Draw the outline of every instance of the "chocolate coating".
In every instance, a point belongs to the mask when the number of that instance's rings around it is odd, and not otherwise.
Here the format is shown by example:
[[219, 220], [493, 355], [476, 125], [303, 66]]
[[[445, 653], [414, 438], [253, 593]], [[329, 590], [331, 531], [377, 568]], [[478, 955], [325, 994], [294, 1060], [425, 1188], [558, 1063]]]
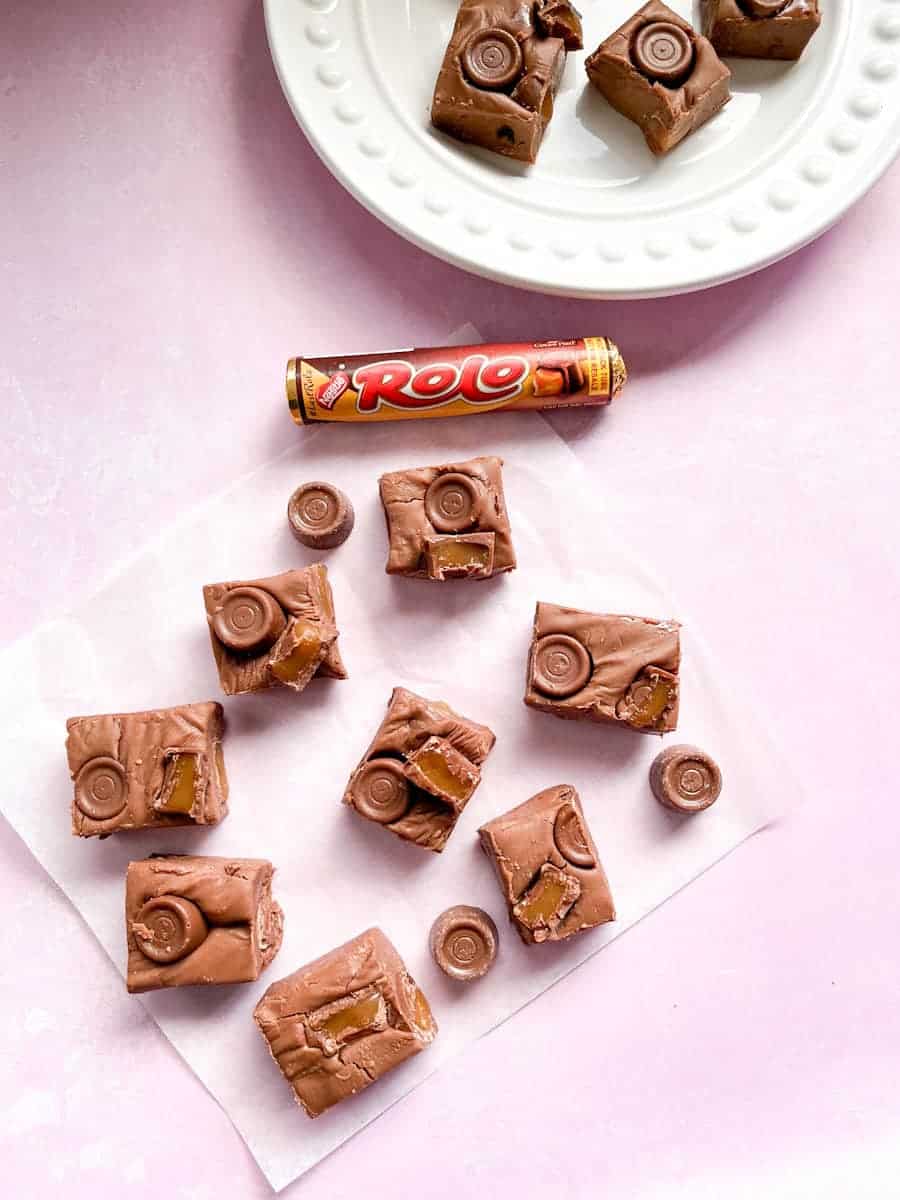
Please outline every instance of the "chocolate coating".
[[283, 913], [271, 895], [272, 865], [264, 860], [182, 855], [160, 856], [129, 863], [126, 879], [127, 990], [132, 993], [179, 986], [244, 983], [256, 980], [278, 952], [283, 936]]
[[588, 869], [596, 866], [596, 860], [583, 824], [577, 810], [569, 803], [564, 803], [557, 813], [554, 822], [554, 841], [559, 852], [568, 862], [575, 866]]
[[228, 784], [222, 748], [225, 727], [222, 707], [213, 701], [150, 711], [73, 717], [67, 721], [66, 753], [73, 785], [72, 834], [82, 837], [101, 837], [128, 830], [215, 824], [227, 815]]
[[406, 812], [411, 802], [411, 789], [401, 761], [390, 758], [375, 758], [366, 763], [354, 777], [351, 787], [353, 805], [360, 814], [377, 823], [386, 825], [400, 819]]
[[261, 650], [274, 644], [286, 625], [286, 619], [282, 608], [270, 593], [257, 587], [236, 587], [228, 592], [212, 619], [212, 627], [215, 634], [223, 644], [232, 650], [240, 653]]
[[722, 782], [720, 769], [713, 759], [704, 751], [692, 745], [676, 745], [663, 750], [653, 761], [650, 771], [650, 783], [654, 796], [663, 806], [681, 813], [696, 813], [710, 807], [720, 795]]
[[137, 913], [133, 929], [135, 940], [143, 955], [156, 963], [168, 964], [183, 958], [199, 946], [207, 937], [207, 923], [200, 908], [191, 901], [180, 896], [169, 895], [150, 900]]
[[516, 808], [493, 819], [478, 830], [483, 850], [493, 864], [513, 924], [522, 940], [528, 944], [562, 940], [615, 919], [615, 909], [609, 886], [575, 789], [567, 784], [543, 790]]
[[495, 923], [488, 913], [477, 907], [458, 905], [445, 910], [434, 922], [429, 935], [430, 949], [435, 962], [447, 976], [462, 981], [470, 981], [484, 976], [493, 965], [497, 955], [498, 933]]
[[86, 762], [79, 771], [75, 780], [75, 804], [85, 816], [95, 821], [105, 821], [114, 818], [124, 809], [127, 802], [127, 782], [124, 769], [117, 760], [100, 755]]
[[636, 66], [649, 78], [668, 84], [675, 84], [689, 74], [693, 64], [693, 48], [691, 38], [684, 30], [670, 22], [660, 21], [645, 25], [637, 34], [632, 45], [632, 58]]
[[[443, 702], [425, 699], [403, 688], [395, 688], [385, 716], [363, 758], [349, 779], [342, 802], [402, 839], [437, 853], [442, 852], [461, 814], [481, 779], [481, 768], [496, 741], [492, 730], [460, 715]], [[408, 804], [398, 816], [399, 801], [394, 798], [402, 783], [408, 783]], [[372, 800], [372, 776], [375, 769], [375, 804]]]
[[[598, 614], [540, 602], [536, 606], [527, 680], [525, 704], [561, 718], [601, 723], [614, 722], [644, 733], [668, 733], [676, 729], [679, 705], [680, 623], [626, 615]], [[584, 679], [582, 654], [586, 655], [590, 664], [589, 678]], [[581, 662], [582, 670], [576, 673], [575, 664]]]
[[346, 495], [336, 487], [326, 482], [313, 481], [303, 484], [295, 490], [289, 501], [287, 512], [290, 529], [296, 539], [303, 544], [314, 549], [327, 549], [336, 547], [346, 541], [353, 529], [355, 518], [353, 507]]
[[589, 79], [614, 109], [639, 126], [652, 153], [664, 155], [713, 116], [730, 100], [730, 71], [719, 58], [712, 44], [661, 0], [650, 0], [599, 45], [584, 63]]
[[821, 17], [818, 0], [701, 0], [702, 30], [720, 55], [790, 61], [797, 60], [820, 25]]
[[460, 0], [455, 23], [435, 86], [431, 112], [432, 124], [451, 136], [521, 161], [534, 162], [553, 111], [553, 100], [559, 88], [566, 61], [567, 47], [581, 46], [581, 25], [576, 11], [563, 2], [530, 3], [525, 0]]
[[517, 80], [522, 70], [522, 51], [515, 37], [503, 28], [488, 28], [475, 31], [469, 38], [462, 51], [461, 60], [466, 75], [475, 86], [488, 90], [504, 90]]
[[568, 0], [537, 0], [535, 11], [535, 20], [538, 27], [545, 36], [562, 39], [567, 51], [583, 49], [583, 32], [580, 11]]
[[481, 499], [477, 484], [472, 477], [458, 472], [451, 472], [439, 476], [431, 483], [425, 494], [425, 512], [433, 527], [441, 533], [457, 533], [467, 530], [477, 523]]
[[545, 695], [562, 698], [573, 695], [581, 690], [589, 681], [593, 670], [591, 657], [584, 645], [573, 637], [561, 634], [552, 634], [541, 639], [534, 648], [533, 671], [534, 686]]
[[[389, 546], [387, 573], [434, 580], [454, 578], [482, 580], [515, 568], [516, 561], [504, 495], [501, 458], [480, 457], [468, 461], [391, 472], [380, 477], [379, 488], [387, 523]], [[492, 535], [492, 548], [475, 570], [436, 569], [435, 556], [441, 536], [454, 535], [473, 550], [473, 534]]]
[[370, 929], [270, 986], [253, 1011], [254, 1020], [266, 1040], [270, 1053], [306, 1114], [314, 1118], [341, 1101], [362, 1091], [402, 1062], [426, 1048], [437, 1036], [437, 1027], [424, 994], [411, 977], [397, 951], [380, 929]]
[[[326, 566], [321, 562], [264, 578], [216, 583], [204, 586], [203, 593], [212, 649], [223, 691], [229, 696], [257, 692], [276, 686], [287, 686], [296, 692], [302, 691], [314, 677], [347, 678], [347, 673], [339, 651], [334, 602]], [[236, 604], [239, 623], [253, 624], [252, 610], [257, 603], [268, 611], [268, 601], [260, 597], [270, 597], [281, 613], [282, 631], [273, 643], [268, 639], [275, 624], [274, 612], [261, 643], [253, 650], [234, 648], [220, 636], [220, 631], [232, 638], [233, 620], [227, 615]], [[241, 608], [249, 596], [250, 613], [244, 613]]]
[[553, 94], [547, 87], [546, 80], [536, 73], [530, 73], [523, 76], [516, 85], [511, 94], [512, 101], [533, 112], [540, 114], [543, 121], [547, 124], [552, 119], [554, 104]]

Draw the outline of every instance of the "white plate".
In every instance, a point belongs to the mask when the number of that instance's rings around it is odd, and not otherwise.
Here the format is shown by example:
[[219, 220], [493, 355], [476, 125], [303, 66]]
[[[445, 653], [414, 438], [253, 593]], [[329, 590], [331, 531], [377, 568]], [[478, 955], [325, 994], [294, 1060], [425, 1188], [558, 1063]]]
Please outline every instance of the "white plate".
[[[457, 0], [265, 0], [269, 42], [284, 92], [313, 146], [337, 179], [374, 214], [406, 238], [460, 267], [525, 288], [584, 297], [637, 297], [690, 291], [749, 273], [796, 250], [833, 224], [876, 180], [900, 149], [900, 0], [822, 0], [823, 24], [796, 65], [731, 59], [733, 100], [721, 113], [662, 160], [653, 159], [637, 127], [613, 111], [585, 79], [583, 52], [570, 55], [554, 118], [534, 168], [453, 142], [430, 128], [428, 117], [432, 89], [456, 13]], [[582, 0], [586, 46], [592, 49], [638, 7], [638, 0]], [[690, 19], [691, 4], [672, 0], [672, 7]]]

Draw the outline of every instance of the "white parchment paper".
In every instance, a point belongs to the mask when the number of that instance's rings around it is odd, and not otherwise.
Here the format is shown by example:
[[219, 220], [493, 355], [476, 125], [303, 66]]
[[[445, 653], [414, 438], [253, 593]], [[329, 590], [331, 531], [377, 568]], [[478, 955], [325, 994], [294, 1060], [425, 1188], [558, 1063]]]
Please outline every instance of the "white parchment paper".
[[[541, 418], [531, 415], [299, 431], [289, 451], [189, 515], [116, 570], [93, 598], [0, 655], [0, 719], [16, 750], [6, 757], [2, 810], [120, 967], [124, 968], [123, 876], [128, 860], [163, 850], [271, 858], [277, 868], [274, 892], [286, 911], [282, 952], [256, 985], [171, 990], [137, 998], [229, 1115], [275, 1189], [284, 1187], [420, 1082], [458, 1049], [502, 1021], [671, 895], [762, 825], [786, 797], [772, 791], [785, 776], [771, 762], [773, 751], [734, 692], [720, 693], [691, 620], [622, 549], [603, 537], [602, 489]], [[200, 592], [203, 582], [268, 575], [318, 558], [293, 542], [284, 515], [287, 498], [298, 482], [318, 476], [345, 488], [356, 506], [357, 528], [345, 546], [327, 554], [349, 681], [315, 680], [301, 697], [286, 689], [226, 701], [225, 757], [231, 784], [231, 813], [219, 828], [77, 840], [69, 834], [71, 790], [64, 755], [65, 719], [70, 715], [142, 709], [220, 697]], [[709, 812], [687, 820], [668, 815], [650, 797], [646, 772], [662, 741], [616, 729], [564, 722], [526, 709], [521, 698], [535, 600], [684, 620], [682, 714], [676, 741], [698, 741], [718, 758], [726, 776], [722, 798]], [[374, 923], [388, 933], [432, 1003], [441, 1030], [433, 1046], [354, 1099], [312, 1122], [295, 1105], [250, 1016], [265, 986]], [[396, 684], [442, 700], [496, 730], [498, 744], [443, 856], [409, 846], [339, 804], [348, 775], [367, 746]], [[560, 781], [578, 787], [620, 914], [616, 923], [557, 946], [524, 947], [510, 928], [491, 867], [477, 846], [477, 825]], [[467, 458], [483, 452], [504, 456], [507, 498], [520, 569], [492, 581], [438, 585], [385, 576], [386, 538], [376, 480], [382, 471]], [[441, 909], [464, 901], [490, 910], [501, 931], [500, 959], [489, 976], [468, 988], [444, 979], [427, 956], [427, 927]]]

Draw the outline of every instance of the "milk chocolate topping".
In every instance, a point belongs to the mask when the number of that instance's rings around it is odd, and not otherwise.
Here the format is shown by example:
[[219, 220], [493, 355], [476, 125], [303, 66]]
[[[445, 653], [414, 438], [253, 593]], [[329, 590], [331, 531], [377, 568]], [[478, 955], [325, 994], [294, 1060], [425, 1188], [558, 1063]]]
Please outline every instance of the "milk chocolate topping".
[[492, 730], [459, 715], [443, 702], [429, 700], [399, 687], [392, 694], [387, 714], [361, 762], [351, 776], [342, 802], [403, 839], [436, 852], [442, 851], [459, 817], [480, 782], [480, 769], [496, 741]]
[[493, 919], [483, 909], [465, 905], [457, 905], [446, 910], [432, 924], [429, 939], [430, 949], [435, 962], [445, 974], [454, 979], [466, 982], [483, 977], [492, 967], [497, 955], [498, 933]]
[[234, 587], [224, 596], [212, 619], [212, 628], [219, 640], [230, 649], [239, 653], [268, 649], [277, 639], [287, 624], [285, 613], [271, 594], [257, 587]]
[[588, 56], [585, 65], [590, 81], [616, 110], [639, 125], [652, 152], [663, 154], [710, 118], [730, 99], [730, 73], [710, 43], [660, 0], [650, 0]]
[[466, 76], [475, 86], [489, 90], [503, 90], [515, 82], [522, 72], [522, 51], [516, 38], [504, 28], [476, 30], [467, 40], [462, 49], [461, 60]]
[[177, 855], [156, 857], [129, 863], [126, 881], [126, 927], [128, 951], [127, 987], [130, 993], [184, 985], [242, 983], [255, 980], [276, 955], [282, 941], [283, 914], [271, 895], [272, 865], [264, 860]]
[[822, 21], [818, 0], [701, 0], [702, 30], [720, 55], [791, 61], [798, 59]]
[[510, 920], [525, 943], [558, 941], [615, 919], [615, 911], [609, 887], [576, 790], [567, 784], [543, 790], [523, 804], [485, 824], [479, 831], [482, 848], [493, 864], [509, 910]]
[[563, 634], [550, 634], [543, 638], [535, 645], [533, 663], [534, 685], [544, 695], [563, 698], [581, 691], [589, 681], [592, 673], [592, 660], [585, 646], [574, 638]]
[[465, 531], [477, 523], [484, 496], [478, 480], [469, 475], [455, 472], [438, 475], [430, 484], [425, 494], [425, 512], [433, 527], [440, 533], [456, 533]]
[[678, 715], [680, 650], [679, 623], [624, 615], [596, 614], [539, 602], [536, 608], [525, 700], [530, 707], [567, 719], [618, 723], [642, 732], [663, 733], [675, 730]]
[[[259, 691], [281, 684], [301, 692], [315, 676], [348, 677], [339, 652], [333, 597], [325, 564], [315, 564], [263, 579], [207, 585], [203, 590], [211, 643], [223, 691], [229, 696]], [[281, 633], [274, 633], [280, 621]]]
[[254, 1017], [273, 1058], [308, 1117], [316, 1117], [334, 1105], [362, 1091], [405, 1060], [426, 1048], [434, 1040], [438, 1029], [424, 995], [409, 974], [399, 954], [380, 929], [371, 929], [270, 986], [254, 1009]]
[[686, 31], [670, 22], [658, 21], [642, 27], [635, 36], [631, 51], [633, 63], [649, 78], [668, 84], [675, 84], [688, 75], [693, 64], [693, 47], [692, 40]]
[[402, 763], [393, 758], [375, 758], [365, 763], [354, 776], [351, 788], [353, 807], [362, 815], [380, 824], [389, 824], [400, 819], [406, 812], [412, 800], [412, 788]]
[[191, 901], [179, 896], [161, 896], [146, 902], [136, 915], [133, 928], [137, 945], [144, 956], [157, 963], [170, 963], [183, 958], [194, 950], [205, 940], [208, 930], [206, 921], [200, 908]]
[[[514, 569], [516, 564], [502, 482], [502, 459], [483, 457], [464, 462], [392, 472], [381, 477], [379, 487], [387, 522], [389, 542], [387, 573], [436, 580], [455, 578], [480, 579]], [[448, 560], [450, 534], [458, 538], [459, 556], [465, 562], [471, 557], [471, 567], [443, 568], [434, 562], [437, 550]], [[491, 534], [489, 553], [476, 555], [472, 538], [473, 534]], [[469, 547], [471, 555], [463, 554], [463, 547]]]
[[75, 804], [83, 814], [94, 821], [103, 822], [118, 816], [127, 804], [127, 781], [124, 769], [117, 760], [99, 755], [85, 763], [75, 778]]
[[571, 803], [565, 803], [558, 809], [554, 822], [554, 841], [559, 852], [566, 860], [575, 866], [589, 869], [596, 865], [595, 856], [580, 815]]
[[67, 759], [74, 786], [72, 809], [72, 832], [79, 837], [106, 836], [111, 833], [148, 828], [217, 824], [227, 813], [228, 788], [221, 746], [225, 728], [223, 709], [215, 701], [133, 713], [74, 717], [67, 721]]
[[533, 162], [553, 112], [553, 103], [565, 67], [567, 48], [582, 48], [581, 19], [572, 5], [560, 1], [528, 3], [523, 0], [461, 0], [456, 21], [435, 86], [431, 114], [432, 123], [450, 136], [526, 162]]

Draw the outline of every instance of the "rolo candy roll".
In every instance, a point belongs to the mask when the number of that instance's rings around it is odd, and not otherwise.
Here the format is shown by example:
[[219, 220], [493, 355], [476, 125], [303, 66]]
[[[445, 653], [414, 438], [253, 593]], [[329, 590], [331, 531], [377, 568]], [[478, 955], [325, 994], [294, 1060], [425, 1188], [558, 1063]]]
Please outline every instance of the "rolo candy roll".
[[329, 422], [356, 423], [458, 416], [499, 411], [539, 410], [606, 405], [619, 394], [627, 379], [625, 364], [616, 345], [604, 336], [528, 343], [503, 343], [412, 350], [339, 358], [293, 358], [288, 362], [286, 386], [291, 415], [298, 424]]

